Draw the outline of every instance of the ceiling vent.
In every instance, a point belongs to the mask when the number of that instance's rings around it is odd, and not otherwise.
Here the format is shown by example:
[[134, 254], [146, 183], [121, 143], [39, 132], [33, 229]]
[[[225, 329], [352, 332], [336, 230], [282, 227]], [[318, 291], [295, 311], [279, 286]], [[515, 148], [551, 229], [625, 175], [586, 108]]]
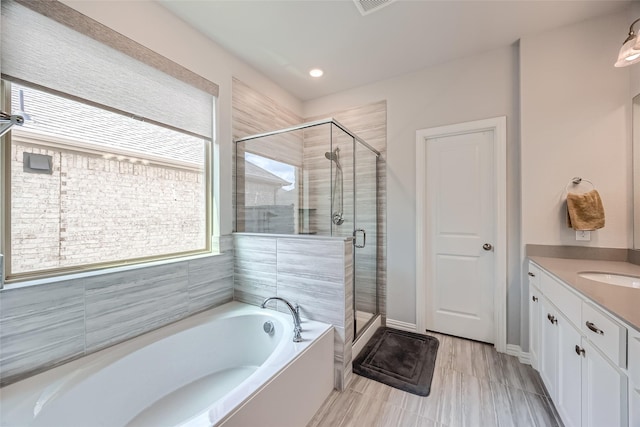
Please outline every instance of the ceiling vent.
[[354, 0], [356, 6], [360, 12], [364, 16], [370, 14], [379, 10], [387, 6], [396, 1], [397, 0]]

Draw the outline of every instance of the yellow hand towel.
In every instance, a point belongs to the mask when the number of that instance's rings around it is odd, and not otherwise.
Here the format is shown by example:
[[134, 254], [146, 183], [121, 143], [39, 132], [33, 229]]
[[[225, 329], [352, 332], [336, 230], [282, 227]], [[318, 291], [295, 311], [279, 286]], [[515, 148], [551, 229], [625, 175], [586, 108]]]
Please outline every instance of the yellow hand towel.
[[583, 194], [567, 193], [567, 225], [575, 230], [596, 230], [604, 227], [605, 223], [605, 215], [603, 205], [599, 193], [595, 189]]

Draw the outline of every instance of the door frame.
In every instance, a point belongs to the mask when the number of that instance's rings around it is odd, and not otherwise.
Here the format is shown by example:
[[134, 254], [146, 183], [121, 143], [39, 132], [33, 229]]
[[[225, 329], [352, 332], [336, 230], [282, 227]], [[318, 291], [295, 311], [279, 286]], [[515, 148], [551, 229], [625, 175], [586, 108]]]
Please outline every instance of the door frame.
[[507, 247], [506, 170], [507, 166], [506, 143], [506, 116], [492, 118], [449, 125], [416, 130], [416, 326], [419, 333], [425, 330], [427, 315], [426, 311], [428, 294], [432, 284], [428, 282], [428, 272], [432, 270], [430, 248], [423, 243], [431, 231], [429, 226], [432, 213], [427, 207], [427, 188], [425, 181], [427, 175], [426, 156], [427, 149], [426, 145], [427, 139], [473, 133], [491, 130], [494, 136], [494, 165], [495, 169], [494, 188], [496, 197], [494, 207], [496, 218], [494, 253], [494, 269], [495, 273], [494, 288], [494, 309], [495, 347], [498, 352], [506, 353], [507, 277]]

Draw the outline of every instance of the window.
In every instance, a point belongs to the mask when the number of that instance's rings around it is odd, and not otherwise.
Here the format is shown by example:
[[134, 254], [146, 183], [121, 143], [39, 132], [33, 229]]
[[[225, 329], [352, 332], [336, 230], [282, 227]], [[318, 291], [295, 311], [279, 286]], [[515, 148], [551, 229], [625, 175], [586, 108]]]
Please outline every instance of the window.
[[216, 85], [56, 1], [20, 2], [2, 1], [2, 110], [25, 117], [25, 125], [15, 127], [2, 140], [3, 209], [2, 252], [5, 258], [4, 278], [14, 280], [211, 251], [211, 161], [214, 121], [213, 109], [218, 89]]
[[[27, 118], [23, 127], [13, 129], [10, 147], [10, 213], [8, 217], [10, 233], [8, 274], [17, 276], [28, 273], [207, 250], [206, 179], [208, 140], [140, 121], [65, 98], [15, 84], [10, 85], [12, 114], [21, 114]], [[33, 159], [30, 155], [41, 161], [32, 168]]]
[[295, 166], [268, 158], [254, 153], [244, 152], [245, 161], [242, 166], [244, 187], [243, 192], [244, 204], [237, 209], [243, 216], [242, 226], [244, 231], [249, 232], [284, 234], [295, 234], [299, 213], [298, 206], [299, 192], [296, 186], [296, 177], [298, 170]]

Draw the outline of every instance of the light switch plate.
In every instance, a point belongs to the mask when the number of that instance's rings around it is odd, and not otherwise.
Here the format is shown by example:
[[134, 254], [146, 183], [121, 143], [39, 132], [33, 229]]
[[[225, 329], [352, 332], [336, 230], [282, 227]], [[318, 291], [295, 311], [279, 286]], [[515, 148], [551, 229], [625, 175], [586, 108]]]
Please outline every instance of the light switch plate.
[[589, 231], [580, 230], [576, 230], [576, 240], [579, 241], [590, 241], [591, 239], [591, 232]]

